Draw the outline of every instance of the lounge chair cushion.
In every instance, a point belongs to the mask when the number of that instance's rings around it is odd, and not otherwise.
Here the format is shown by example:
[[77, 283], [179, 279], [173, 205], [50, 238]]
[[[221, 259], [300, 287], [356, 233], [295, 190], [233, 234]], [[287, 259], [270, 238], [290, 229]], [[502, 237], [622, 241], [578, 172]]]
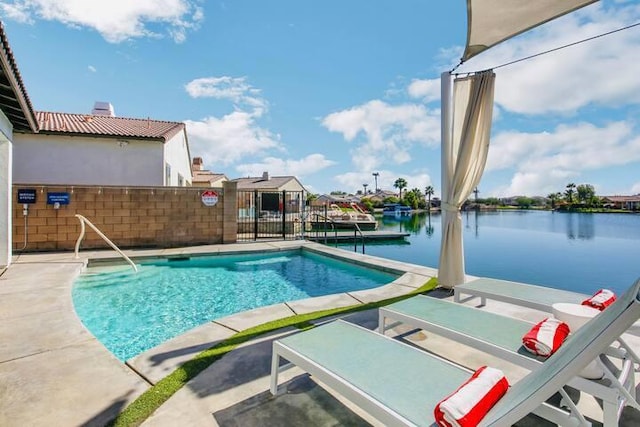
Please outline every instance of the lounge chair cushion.
[[546, 318], [534, 326], [523, 338], [523, 346], [530, 352], [539, 356], [548, 357], [557, 351], [569, 334], [570, 330], [567, 324], [555, 318]]
[[601, 311], [603, 310], [613, 303], [616, 299], [614, 292], [608, 289], [601, 289], [591, 297], [583, 301], [581, 305], [586, 305], [597, 309]]
[[501, 370], [484, 366], [474, 373], [471, 377], [454, 392], [438, 403], [434, 411], [436, 423], [442, 427], [459, 427], [476, 426], [501, 397], [508, 391], [509, 383]]

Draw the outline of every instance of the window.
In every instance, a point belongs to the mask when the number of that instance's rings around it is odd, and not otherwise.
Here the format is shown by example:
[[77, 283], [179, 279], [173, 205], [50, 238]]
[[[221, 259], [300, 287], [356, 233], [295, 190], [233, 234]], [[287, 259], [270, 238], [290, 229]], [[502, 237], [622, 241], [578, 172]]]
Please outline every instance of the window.
[[184, 179], [182, 175], [180, 174], [178, 174], [178, 186], [184, 186]]
[[171, 166], [167, 163], [165, 166], [165, 185], [167, 185], [167, 186], [171, 184]]

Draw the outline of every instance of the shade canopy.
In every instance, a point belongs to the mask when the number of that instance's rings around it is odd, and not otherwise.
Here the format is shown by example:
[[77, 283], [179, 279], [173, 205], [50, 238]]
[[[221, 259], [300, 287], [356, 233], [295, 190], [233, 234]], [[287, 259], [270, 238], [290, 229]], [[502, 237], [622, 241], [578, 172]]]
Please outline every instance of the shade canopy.
[[468, 21], [467, 42], [463, 56], [461, 61], [466, 61], [472, 57], [493, 46], [514, 36], [560, 16], [595, 2], [598, 0], [467, 0], [467, 13]]

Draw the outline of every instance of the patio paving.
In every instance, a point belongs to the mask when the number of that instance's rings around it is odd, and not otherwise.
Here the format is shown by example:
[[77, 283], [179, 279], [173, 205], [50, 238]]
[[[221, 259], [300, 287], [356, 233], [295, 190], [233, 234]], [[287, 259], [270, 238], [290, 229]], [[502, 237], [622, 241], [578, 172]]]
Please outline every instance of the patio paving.
[[[189, 253], [205, 253], [290, 250], [304, 244], [310, 250], [348, 256], [360, 263], [373, 262], [390, 270], [409, 272], [391, 284], [379, 288], [274, 305], [227, 317], [198, 327], [131, 359], [125, 364], [119, 361], [87, 331], [76, 316], [71, 299], [72, 283], [90, 259], [112, 260], [115, 254], [110, 251], [85, 252], [78, 261], [70, 253], [20, 255], [0, 278], [0, 426], [49, 426], [103, 426], [144, 391], [201, 351], [229, 337], [237, 331], [278, 318], [330, 308], [377, 300], [406, 293], [423, 284], [437, 272], [433, 269], [355, 254], [314, 243], [294, 242], [273, 242], [253, 244], [222, 245], [162, 250], [126, 251], [129, 256], [176, 256]], [[274, 398], [268, 391], [272, 340], [298, 330], [287, 328], [246, 342], [209, 367], [181, 389], [144, 422], [143, 426], [298, 426], [381, 425], [344, 399], [296, 368], [283, 372], [280, 380], [287, 392]], [[486, 364], [502, 368], [512, 381], [526, 374], [524, 370], [433, 334], [396, 327], [395, 332], [414, 344], [442, 355], [471, 368]], [[540, 319], [543, 313], [490, 301], [484, 309], [529, 320]], [[374, 329], [377, 325], [377, 311], [370, 310], [346, 316], [346, 320]], [[581, 409], [597, 423], [601, 412], [596, 401], [587, 397], [580, 400]], [[620, 425], [626, 426], [640, 425], [640, 412], [626, 407]], [[637, 352], [640, 348], [640, 336], [628, 336], [627, 341]], [[545, 425], [540, 419], [529, 417], [518, 425]], [[442, 298], [451, 298], [448, 292], [437, 291], [432, 294]]]

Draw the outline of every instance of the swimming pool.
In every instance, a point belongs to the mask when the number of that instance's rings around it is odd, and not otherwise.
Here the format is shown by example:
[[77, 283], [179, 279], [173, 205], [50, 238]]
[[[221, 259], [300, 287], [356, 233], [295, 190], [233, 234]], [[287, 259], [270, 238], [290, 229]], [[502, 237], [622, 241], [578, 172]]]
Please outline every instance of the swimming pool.
[[212, 320], [240, 312], [268, 305], [324, 295], [374, 288], [395, 280], [398, 275], [367, 268], [303, 250], [272, 253], [204, 256], [188, 258], [159, 258], [137, 262], [140, 272], [134, 273], [129, 266], [90, 266], [74, 285], [72, 293], [75, 310], [83, 323], [115, 356], [124, 361], [188, 330]]

